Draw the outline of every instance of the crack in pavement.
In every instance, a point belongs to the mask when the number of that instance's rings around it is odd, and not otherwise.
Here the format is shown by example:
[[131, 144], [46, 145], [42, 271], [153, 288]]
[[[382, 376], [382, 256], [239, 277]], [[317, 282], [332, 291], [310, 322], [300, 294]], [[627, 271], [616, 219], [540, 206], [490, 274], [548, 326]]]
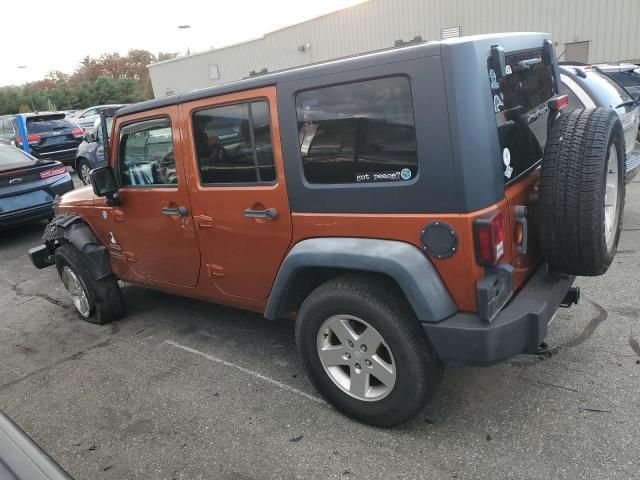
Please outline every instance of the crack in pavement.
[[71, 306], [59, 300], [52, 297], [47, 294], [41, 293], [27, 293], [23, 291], [19, 284], [12, 284], [11, 289], [18, 297], [25, 298], [39, 298], [64, 309], [70, 309]]
[[[573, 348], [580, 345], [589, 339], [593, 334], [599, 325], [605, 321], [608, 317], [608, 313], [606, 309], [597, 303], [591, 300], [586, 300], [590, 303], [598, 310], [598, 315], [591, 319], [583, 331], [576, 337], [572, 340], [551, 349], [545, 354], [538, 355], [538, 362], [528, 362], [514, 361], [510, 362], [510, 365], [520, 368], [528, 368], [548, 359], [559, 353], [562, 349], [569, 348]], [[638, 355], [640, 355], [640, 345], [638, 345], [639, 350]]]
[[22, 376], [21, 377], [0, 385], [0, 390], [2, 390], [40, 373], [47, 371], [67, 361], [81, 358], [87, 353], [92, 350], [110, 345], [114, 341], [114, 337], [110, 339], [104, 340], [85, 349], [62, 358], [48, 365], [28, 373]]
[[633, 351], [640, 357], [640, 345], [638, 341], [630, 334], [628, 342]]
[[605, 321], [608, 317], [608, 312], [600, 305], [592, 300], [588, 300], [599, 312], [597, 316], [592, 319], [579, 336], [568, 342], [558, 347], [557, 346], [557, 351], [564, 348], [573, 348], [582, 344], [591, 337], [599, 325]]

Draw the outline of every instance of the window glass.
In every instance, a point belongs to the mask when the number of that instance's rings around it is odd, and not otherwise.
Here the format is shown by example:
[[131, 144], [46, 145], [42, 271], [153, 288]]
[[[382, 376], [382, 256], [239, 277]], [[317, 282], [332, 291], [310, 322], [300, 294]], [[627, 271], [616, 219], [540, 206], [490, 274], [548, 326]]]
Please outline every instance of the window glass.
[[506, 56], [507, 74], [498, 80], [491, 59], [488, 64], [492, 101], [495, 112], [502, 155], [501, 162], [506, 182], [514, 180], [534, 166], [541, 160], [547, 138], [548, 100], [554, 96], [553, 68], [544, 64], [541, 51], [531, 51]]
[[415, 126], [409, 80], [403, 76], [386, 78], [320, 88], [299, 93], [296, 98], [296, 103], [300, 148], [305, 178], [311, 183], [330, 184], [388, 182], [411, 180], [418, 172]]
[[[102, 143], [103, 139], [102, 128], [101, 124], [99, 123], [96, 129], [96, 138], [98, 143]], [[111, 131], [113, 121], [113, 117], [107, 117], [106, 121], [107, 131], [108, 133], [107, 138], [109, 138], [109, 135]]]
[[612, 108], [616, 109], [618, 114], [623, 114], [627, 112], [627, 108], [630, 110], [636, 107], [633, 105], [620, 106], [633, 100], [630, 95], [626, 91], [610, 78], [605, 75], [593, 70], [585, 70], [586, 77], [584, 81], [593, 92], [596, 97], [609, 104]]
[[9, 169], [30, 167], [34, 165], [34, 160], [21, 150], [0, 144], [0, 171], [9, 170]]
[[127, 186], [165, 185], [170, 186], [178, 183], [174, 153], [171, 125], [169, 119], [156, 119], [125, 126], [120, 132], [119, 157], [119, 167], [122, 185]]
[[264, 101], [252, 102], [211, 108], [193, 113], [193, 124], [195, 145], [202, 184], [274, 182], [276, 177], [271, 137], [268, 102]]
[[52, 119], [44, 117], [28, 117], [26, 120], [27, 133], [44, 133], [69, 129], [73, 130], [77, 128], [75, 124], [66, 119]]

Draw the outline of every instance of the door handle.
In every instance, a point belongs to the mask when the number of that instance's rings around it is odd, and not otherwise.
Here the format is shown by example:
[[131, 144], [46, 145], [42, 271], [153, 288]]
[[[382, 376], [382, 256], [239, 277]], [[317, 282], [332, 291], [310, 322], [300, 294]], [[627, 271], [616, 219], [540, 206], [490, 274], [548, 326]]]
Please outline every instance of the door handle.
[[250, 218], [263, 218], [269, 220], [275, 220], [278, 216], [278, 211], [274, 208], [269, 208], [262, 210], [255, 210], [249, 208], [244, 211], [244, 216]]
[[166, 215], [185, 216], [187, 215], [188, 211], [186, 207], [184, 206], [178, 206], [180, 207], [170, 208], [166, 207], [161, 210], [162, 214]]

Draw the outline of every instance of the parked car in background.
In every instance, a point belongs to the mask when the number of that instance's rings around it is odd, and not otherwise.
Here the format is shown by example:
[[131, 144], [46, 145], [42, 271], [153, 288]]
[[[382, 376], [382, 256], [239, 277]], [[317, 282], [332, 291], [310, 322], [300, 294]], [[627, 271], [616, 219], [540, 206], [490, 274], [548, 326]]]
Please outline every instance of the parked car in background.
[[123, 106], [126, 104], [111, 104], [107, 105], [102, 105], [94, 106], [78, 112], [71, 119], [85, 130], [90, 130], [94, 128], [95, 121], [99, 118], [100, 113], [104, 110], [108, 108], [118, 108]]
[[[97, 125], [91, 132], [86, 134], [83, 141], [79, 146], [77, 150], [75, 163], [74, 167], [80, 179], [85, 185], [89, 184], [89, 173], [92, 169], [104, 166], [106, 162], [104, 156], [104, 142], [102, 130], [100, 124], [100, 118], [98, 118]], [[113, 117], [107, 117], [107, 132], [110, 132], [113, 120]], [[107, 135], [107, 142], [109, 137]]]
[[53, 217], [52, 209], [54, 198], [74, 189], [74, 185], [70, 175], [62, 163], [55, 161], [38, 159], [17, 148], [6, 145], [0, 145], [0, 229], [21, 223]]
[[640, 170], [640, 154], [635, 149], [640, 119], [640, 108], [637, 101], [633, 99], [627, 91], [607, 76], [594, 67], [573, 65], [560, 65], [561, 79], [565, 92], [569, 97], [569, 106], [571, 110], [576, 109], [600, 107], [610, 107], [615, 109], [620, 119], [624, 129], [626, 157], [625, 178], [628, 183]]
[[[597, 70], [606, 75], [628, 91], [633, 98], [640, 101], [640, 67], [637, 65], [625, 63], [621, 63], [619, 64], [602, 64], [594, 66]], [[640, 130], [637, 139], [640, 142]]]
[[594, 65], [595, 69], [604, 74], [626, 89], [635, 99], [640, 99], [640, 68], [638, 65], [626, 63], [621, 63], [619, 64], [604, 64]]
[[65, 110], [64, 112], [67, 117], [68, 118], [73, 117], [80, 111], [76, 109], [72, 109], [70, 110]]
[[[76, 151], [83, 138], [84, 131], [78, 125], [66, 118], [64, 112], [43, 112], [41, 113], [33, 113], [10, 115], [0, 117], [0, 143], [15, 146], [40, 159], [56, 160], [66, 164], [74, 164]], [[22, 122], [26, 127], [27, 139], [22, 138], [19, 126]]]

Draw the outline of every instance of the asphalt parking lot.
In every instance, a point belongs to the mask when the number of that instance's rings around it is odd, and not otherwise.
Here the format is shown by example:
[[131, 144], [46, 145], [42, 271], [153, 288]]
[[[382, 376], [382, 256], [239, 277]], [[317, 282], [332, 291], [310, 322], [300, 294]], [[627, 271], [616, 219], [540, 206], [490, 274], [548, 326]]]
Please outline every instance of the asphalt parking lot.
[[168, 479], [222, 478], [227, 479], [345, 479], [410, 478], [443, 479], [640, 478], [640, 298], [640, 178], [628, 187], [622, 238], [614, 265], [604, 277], [578, 279], [583, 299], [578, 307], [560, 311], [550, 329], [549, 341], [553, 354], [549, 357], [522, 356], [492, 368], [448, 367], [440, 393], [415, 422], [392, 431], [372, 428], [347, 419], [320, 400], [305, 375], [295, 350], [292, 321], [269, 322], [254, 314], [131, 286], [122, 288], [128, 307], [127, 318], [103, 327], [80, 322], [53, 268], [38, 272], [29, 262], [26, 249], [38, 243], [44, 223], [0, 234], [0, 407], [77, 479], [125, 478]]

